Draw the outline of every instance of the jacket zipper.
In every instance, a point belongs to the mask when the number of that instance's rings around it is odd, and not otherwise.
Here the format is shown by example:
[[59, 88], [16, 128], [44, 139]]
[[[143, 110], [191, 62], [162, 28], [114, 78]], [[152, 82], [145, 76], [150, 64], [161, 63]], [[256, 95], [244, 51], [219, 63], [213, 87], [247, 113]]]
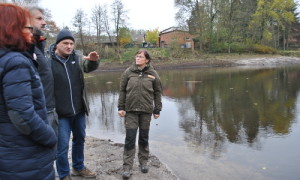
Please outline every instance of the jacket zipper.
[[[139, 94], [142, 94], [142, 81], [144, 73], [142, 72], [140, 72], [139, 77], [138, 85], [140, 93], [139, 91]], [[140, 105], [139, 103], [139, 107], [141, 107], [141, 103], [139, 100]]]
[[68, 80], [70, 89], [70, 93], [71, 103], [74, 114], [75, 116], [76, 114], [76, 112], [74, 107], [73, 98], [72, 91], [72, 87], [70, 79], [69, 74], [67, 70], [66, 62], [64, 63], [63, 63], [65, 68]]

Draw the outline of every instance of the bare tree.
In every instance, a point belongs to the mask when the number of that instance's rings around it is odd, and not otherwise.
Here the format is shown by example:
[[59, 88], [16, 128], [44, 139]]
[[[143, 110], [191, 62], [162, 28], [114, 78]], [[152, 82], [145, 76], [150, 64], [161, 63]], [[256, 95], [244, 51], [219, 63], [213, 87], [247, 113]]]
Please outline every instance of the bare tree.
[[85, 54], [87, 53], [86, 50], [84, 42], [84, 28], [86, 25], [87, 20], [86, 15], [82, 9], [77, 9], [76, 13], [74, 17], [73, 25], [77, 28], [77, 32], [79, 36], [81, 44], [82, 50], [83, 48], [83, 53]]
[[125, 10], [123, 4], [121, 0], [114, 0], [111, 6], [112, 8], [113, 19], [115, 31], [117, 42], [117, 53], [119, 56], [120, 52], [120, 42], [119, 38], [120, 30], [121, 27], [125, 27], [125, 20], [127, 11]]
[[102, 30], [104, 30], [104, 10], [103, 6], [99, 5], [97, 5], [93, 8], [92, 13], [92, 21], [96, 30], [96, 33], [97, 43], [100, 44], [100, 38]]
[[184, 27], [188, 29], [190, 33], [194, 35], [194, 39], [196, 43], [195, 46], [199, 48], [197, 49], [203, 50], [203, 47], [206, 42], [209, 41], [209, 29], [213, 29], [213, 24], [209, 22], [212, 22], [214, 18], [213, 14], [211, 17], [210, 15], [213, 11], [212, 7], [214, 3], [213, 4], [213, 0], [175, 0], [175, 7], [179, 8], [176, 14], [176, 18], [179, 25]]
[[103, 18], [104, 28], [106, 33], [109, 38], [110, 42], [114, 48], [114, 43], [113, 41], [111, 29], [110, 22], [110, 18], [108, 14], [107, 7], [105, 4], [103, 11]]
[[191, 16], [192, 12], [195, 7], [195, 3], [199, 1], [194, 2], [193, 0], [174, 0], [175, 7], [178, 9], [177, 13], [175, 15], [177, 23], [180, 27], [184, 27], [187, 28], [188, 26], [188, 21], [187, 21]]

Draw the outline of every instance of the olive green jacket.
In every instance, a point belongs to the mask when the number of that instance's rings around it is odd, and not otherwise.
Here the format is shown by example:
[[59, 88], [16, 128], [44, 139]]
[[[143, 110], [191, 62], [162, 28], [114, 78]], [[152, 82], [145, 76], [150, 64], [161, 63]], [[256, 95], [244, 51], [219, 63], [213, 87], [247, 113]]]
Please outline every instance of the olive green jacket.
[[147, 113], [160, 114], [162, 107], [161, 96], [162, 92], [162, 88], [160, 79], [158, 73], [154, 69], [151, 64], [147, 65], [144, 69], [140, 70], [134, 63], [132, 66], [126, 69], [122, 75], [120, 85], [120, 89], [118, 106], [118, 110], [124, 110], [128, 112], [143, 112]]

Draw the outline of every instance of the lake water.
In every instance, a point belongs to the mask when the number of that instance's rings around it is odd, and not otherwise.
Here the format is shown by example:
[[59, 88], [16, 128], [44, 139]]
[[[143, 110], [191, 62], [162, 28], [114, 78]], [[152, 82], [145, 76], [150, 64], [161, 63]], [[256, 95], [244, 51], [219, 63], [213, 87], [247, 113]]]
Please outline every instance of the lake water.
[[[293, 67], [247, 68], [242, 67], [183, 69], [158, 71], [160, 75], [163, 87], [163, 109], [159, 119], [152, 119], [150, 130], [150, 152], [156, 155], [177, 176], [183, 180], [206, 179], [217, 180], [221, 179], [236, 180], [245, 179], [274, 180], [300, 180], [300, 70], [300, 66]], [[102, 139], [109, 139], [119, 143], [124, 143], [125, 130], [123, 124], [123, 119], [117, 116], [118, 91], [121, 72], [98, 72], [87, 75], [86, 79], [88, 84], [91, 113], [88, 119], [87, 134]]]

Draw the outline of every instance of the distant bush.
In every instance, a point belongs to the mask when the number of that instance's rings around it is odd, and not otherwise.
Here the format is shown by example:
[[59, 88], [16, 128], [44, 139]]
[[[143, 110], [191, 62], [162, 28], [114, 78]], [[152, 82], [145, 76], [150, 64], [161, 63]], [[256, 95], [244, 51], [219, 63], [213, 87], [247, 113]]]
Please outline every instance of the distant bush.
[[168, 48], [151, 48], [149, 49], [150, 48], [146, 49], [150, 54], [152, 59], [154, 60], [158, 59], [159, 60], [168, 59], [170, 56], [170, 51], [172, 51]]
[[[122, 59], [119, 59], [112, 54], [114, 52], [112, 48], [107, 49], [107, 51], [103, 53], [105, 54], [104, 56], [109, 60], [115, 61], [116, 60], [124, 62], [129, 61], [134, 61], [136, 52], [141, 49], [144, 49], [148, 51], [150, 55], [153, 60], [157, 60], [168, 59], [171, 55], [171, 50], [168, 48], [140, 48], [135, 47], [131, 48], [121, 48], [121, 52], [120, 53], [121, 57], [120, 58]], [[109, 54], [110, 56], [110, 57], [108, 56]]]
[[253, 47], [253, 52], [261, 54], [276, 54], [277, 52], [277, 50], [271, 47], [265, 45], [259, 44], [254, 44]]
[[245, 43], [236, 42], [232, 42], [234, 43], [231, 43], [230, 48], [231, 46], [231, 53], [243, 53], [251, 51], [251, 46]]
[[140, 49], [138, 48], [126, 48], [128, 49], [123, 49], [122, 52], [121, 57], [122, 61], [133, 61], [135, 58], [135, 53]]
[[211, 46], [211, 47], [208, 51], [212, 53], [226, 53], [227, 51], [228, 46], [224, 43], [213, 43]]
[[112, 48], [101, 48], [101, 49], [99, 48], [97, 52], [100, 52], [100, 56], [102, 60], [107, 59], [117, 59], [116, 53], [114, 49]]
[[228, 53], [230, 47], [230, 53], [240, 53], [249, 52], [251, 50], [250, 46], [244, 43], [236, 42], [234, 42], [229, 44], [227, 43], [216, 43], [212, 44], [211, 48], [210, 48], [209, 52], [214, 53]]
[[173, 49], [169, 49], [169, 51], [171, 59], [192, 59], [196, 57], [199, 53], [198, 54], [195, 50], [194, 52], [191, 48], [175, 48]]

